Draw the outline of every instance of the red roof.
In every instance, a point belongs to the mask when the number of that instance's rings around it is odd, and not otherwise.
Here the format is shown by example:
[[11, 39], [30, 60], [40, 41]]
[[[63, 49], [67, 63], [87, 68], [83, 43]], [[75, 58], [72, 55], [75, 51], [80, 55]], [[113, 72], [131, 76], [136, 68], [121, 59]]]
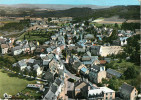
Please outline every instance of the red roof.
[[106, 64], [106, 61], [104, 60], [100, 60], [100, 64]]

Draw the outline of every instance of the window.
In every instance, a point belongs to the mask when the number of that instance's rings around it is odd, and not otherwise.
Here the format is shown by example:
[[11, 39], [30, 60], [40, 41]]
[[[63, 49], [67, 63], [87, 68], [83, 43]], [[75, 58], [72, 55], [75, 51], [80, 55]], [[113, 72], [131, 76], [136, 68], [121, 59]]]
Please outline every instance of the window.
[[109, 94], [112, 95], [112, 93]]
[[106, 100], [108, 100], [108, 97], [106, 97]]
[[105, 94], [108, 95], [108, 93]]
[[112, 100], [112, 97], [110, 97], [110, 100]]

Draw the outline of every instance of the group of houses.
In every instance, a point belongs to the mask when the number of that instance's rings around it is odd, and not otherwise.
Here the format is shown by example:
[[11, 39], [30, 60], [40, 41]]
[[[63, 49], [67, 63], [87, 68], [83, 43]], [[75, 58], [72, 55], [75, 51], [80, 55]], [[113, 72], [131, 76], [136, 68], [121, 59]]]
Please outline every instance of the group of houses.
[[[118, 36], [119, 36], [118, 40], [115, 40], [112, 45], [108, 43], [106, 44], [101, 44], [98, 42], [102, 40], [104, 36], [108, 37], [112, 35], [113, 29], [104, 27], [102, 28], [97, 28], [96, 26], [92, 25], [87, 26], [83, 23], [78, 23], [74, 24], [68, 23], [70, 24], [60, 27], [62, 28], [55, 27], [58, 31], [58, 33], [53, 34], [50, 39], [50, 40], [45, 42], [42, 46], [36, 41], [32, 41], [30, 42], [26, 40], [22, 41], [19, 40], [15, 41], [12, 39], [0, 38], [1, 51], [3, 55], [9, 52], [15, 56], [23, 53], [26, 54], [34, 54], [34, 57], [27, 59], [23, 59], [13, 64], [13, 68], [19, 67], [21, 73], [26, 70], [30, 72], [36, 72], [37, 77], [46, 80], [47, 85], [41, 86], [44, 93], [45, 94], [41, 97], [45, 100], [57, 100], [62, 92], [63, 91], [67, 91], [67, 94], [70, 93], [72, 99], [77, 99], [81, 98], [91, 100], [112, 100], [116, 98], [116, 91], [113, 90], [107, 87], [99, 87], [93, 84], [101, 84], [103, 79], [109, 79], [113, 77], [120, 78], [123, 74], [111, 68], [106, 69], [105, 66], [106, 63], [110, 63], [113, 59], [107, 57], [108, 55], [117, 54], [123, 51], [122, 46], [127, 45], [127, 38], [131, 37], [134, 33], [132, 31], [128, 31], [118, 30]], [[138, 94], [137, 88], [126, 83], [124, 83], [119, 90], [121, 98], [128, 100], [135, 100]], [[75, 76], [76, 75], [83, 77], [73, 82], [65, 81], [66, 70], [65, 67], [69, 67]], [[84, 31], [90, 27], [94, 28], [98, 35], [95, 36]], [[65, 21], [71, 21], [71, 18], [60, 18], [59, 20], [64, 22]], [[27, 87], [39, 88], [38, 85], [29, 84]], [[43, 21], [38, 21], [39, 25], [41, 25]], [[56, 21], [58, 19], [52, 18], [52, 21]], [[69, 85], [66, 90], [65, 89], [67, 83]], [[99, 56], [103, 56], [102, 60]], [[106, 35], [102, 34], [106, 32]], [[72, 87], [72, 89], [69, 88]], [[14, 42], [14, 47], [13, 45]]]

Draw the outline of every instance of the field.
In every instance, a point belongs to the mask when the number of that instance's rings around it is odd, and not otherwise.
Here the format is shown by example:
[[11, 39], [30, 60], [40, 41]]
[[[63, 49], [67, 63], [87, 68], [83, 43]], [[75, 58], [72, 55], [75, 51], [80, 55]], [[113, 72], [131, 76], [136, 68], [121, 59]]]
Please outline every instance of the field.
[[127, 20], [123, 19], [122, 19], [117, 16], [114, 16], [109, 18], [105, 18], [99, 17], [101, 18], [96, 19], [96, 22], [99, 24], [113, 24], [118, 23], [116, 24], [121, 24]]
[[35, 83], [35, 81], [28, 81], [28, 80], [16, 77], [15, 75], [10, 73], [6, 73], [3, 69], [0, 69], [0, 98], [3, 98], [3, 94], [6, 93], [11, 94], [9, 95], [14, 95], [19, 92], [25, 89], [27, 84], [31, 83]]
[[45, 43], [44, 42], [49, 40], [52, 35], [54, 35], [55, 32], [49, 31], [51, 32], [47, 32], [44, 30], [42, 31], [32, 31], [23, 33], [19, 38], [19, 40], [24, 40], [25, 39], [30, 41], [34, 41], [35, 40], [39, 42], [41, 44]]

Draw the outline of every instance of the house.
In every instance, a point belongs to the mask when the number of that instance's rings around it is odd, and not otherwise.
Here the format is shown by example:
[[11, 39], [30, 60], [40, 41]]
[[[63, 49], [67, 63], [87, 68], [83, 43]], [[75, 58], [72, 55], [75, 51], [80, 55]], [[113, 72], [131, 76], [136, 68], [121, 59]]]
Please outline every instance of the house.
[[37, 47], [33, 44], [35, 43], [30, 42], [29, 45], [31, 53], [33, 53], [33, 52], [36, 48]]
[[106, 60], [98, 60], [100, 61], [100, 65], [105, 65], [106, 64]]
[[119, 72], [118, 72], [115, 70], [108, 68], [110, 69], [107, 69], [106, 73], [107, 71], [107, 76], [108, 78], [112, 78], [113, 76], [117, 78], [119, 78], [123, 75]]
[[22, 59], [24, 60], [18, 61], [17, 66], [21, 68], [19, 69], [23, 71], [27, 66], [27, 62], [26, 64], [27, 59]]
[[43, 71], [41, 67], [37, 64], [36, 63], [33, 67], [35, 71], [36, 69], [37, 75], [37, 76], [41, 75]]
[[49, 68], [51, 71], [51, 73], [55, 74], [59, 72], [59, 70], [60, 64], [58, 60], [54, 58], [54, 59], [51, 60], [49, 64]]
[[9, 46], [6, 44], [1, 44], [1, 53], [3, 54], [7, 54], [8, 52]]
[[120, 96], [125, 100], [136, 100], [137, 95], [138, 97], [138, 92], [136, 88], [135, 87], [130, 85], [126, 83], [123, 83], [120, 89]]
[[80, 73], [84, 75], [88, 75], [89, 74], [89, 70], [85, 67], [83, 67], [80, 69]]
[[86, 99], [88, 94], [88, 90], [90, 89], [90, 85], [84, 81], [82, 80], [78, 80], [78, 81], [74, 83], [74, 95], [76, 99]]
[[43, 77], [43, 79], [47, 80], [48, 82], [53, 83], [54, 81], [54, 76], [50, 71], [50, 69], [48, 69], [45, 73]]
[[114, 100], [115, 98], [115, 91], [109, 88], [105, 87], [97, 87], [99, 88], [90, 89], [88, 92], [88, 100]]
[[11, 49], [13, 50], [11, 50], [13, 55], [18, 55], [22, 53], [23, 52], [22, 47], [23, 46], [15, 46], [15, 47]]
[[2, 38], [0, 38], [0, 44], [5, 44], [6, 43], [6, 39]]
[[92, 54], [97, 56], [100, 55], [100, 46], [91, 46], [91, 52]]
[[91, 56], [91, 53], [88, 51], [83, 55], [82, 60], [83, 64], [87, 65], [85, 66], [90, 66], [99, 64], [98, 56]]
[[43, 61], [43, 66], [48, 66], [50, 61], [54, 58], [54, 55], [52, 54], [48, 54], [48, 55], [41, 58]]
[[51, 53], [53, 50], [50, 48], [48, 48], [46, 49], [47, 53]]
[[127, 45], [127, 41], [128, 37], [120, 37], [120, 45], [122, 46]]
[[94, 35], [92, 34], [88, 34], [83, 37], [86, 39], [93, 39], [94, 37]]
[[30, 48], [28, 44], [24, 44], [26, 45], [23, 45], [22, 49], [24, 53], [29, 53], [30, 52]]
[[56, 40], [58, 38], [54, 35], [50, 37], [53, 39], [51, 40]]
[[50, 87], [43, 99], [44, 100], [57, 100], [58, 95], [60, 94], [64, 85], [64, 81], [61, 80], [63, 79], [58, 78], [56, 79], [55, 80], [51, 86]]
[[[79, 74], [81, 69], [84, 68], [87, 70], [87, 67], [83, 64], [80, 62], [74, 62], [72, 66], [73, 70], [78, 74]], [[87, 74], [87, 71], [86, 72]]]
[[110, 63], [112, 59], [110, 58], [104, 58], [104, 60], [108, 63]]
[[106, 75], [105, 66], [99, 66], [93, 65], [89, 70], [89, 78], [91, 82], [97, 83], [101, 83], [103, 78], [106, 78]]
[[29, 59], [28, 58], [27, 65], [31, 65], [30, 66], [34, 64], [35, 59], [31, 59], [33, 58]]
[[14, 43], [10, 43], [8, 44], [9, 48], [10, 49], [14, 47], [13, 44]]

